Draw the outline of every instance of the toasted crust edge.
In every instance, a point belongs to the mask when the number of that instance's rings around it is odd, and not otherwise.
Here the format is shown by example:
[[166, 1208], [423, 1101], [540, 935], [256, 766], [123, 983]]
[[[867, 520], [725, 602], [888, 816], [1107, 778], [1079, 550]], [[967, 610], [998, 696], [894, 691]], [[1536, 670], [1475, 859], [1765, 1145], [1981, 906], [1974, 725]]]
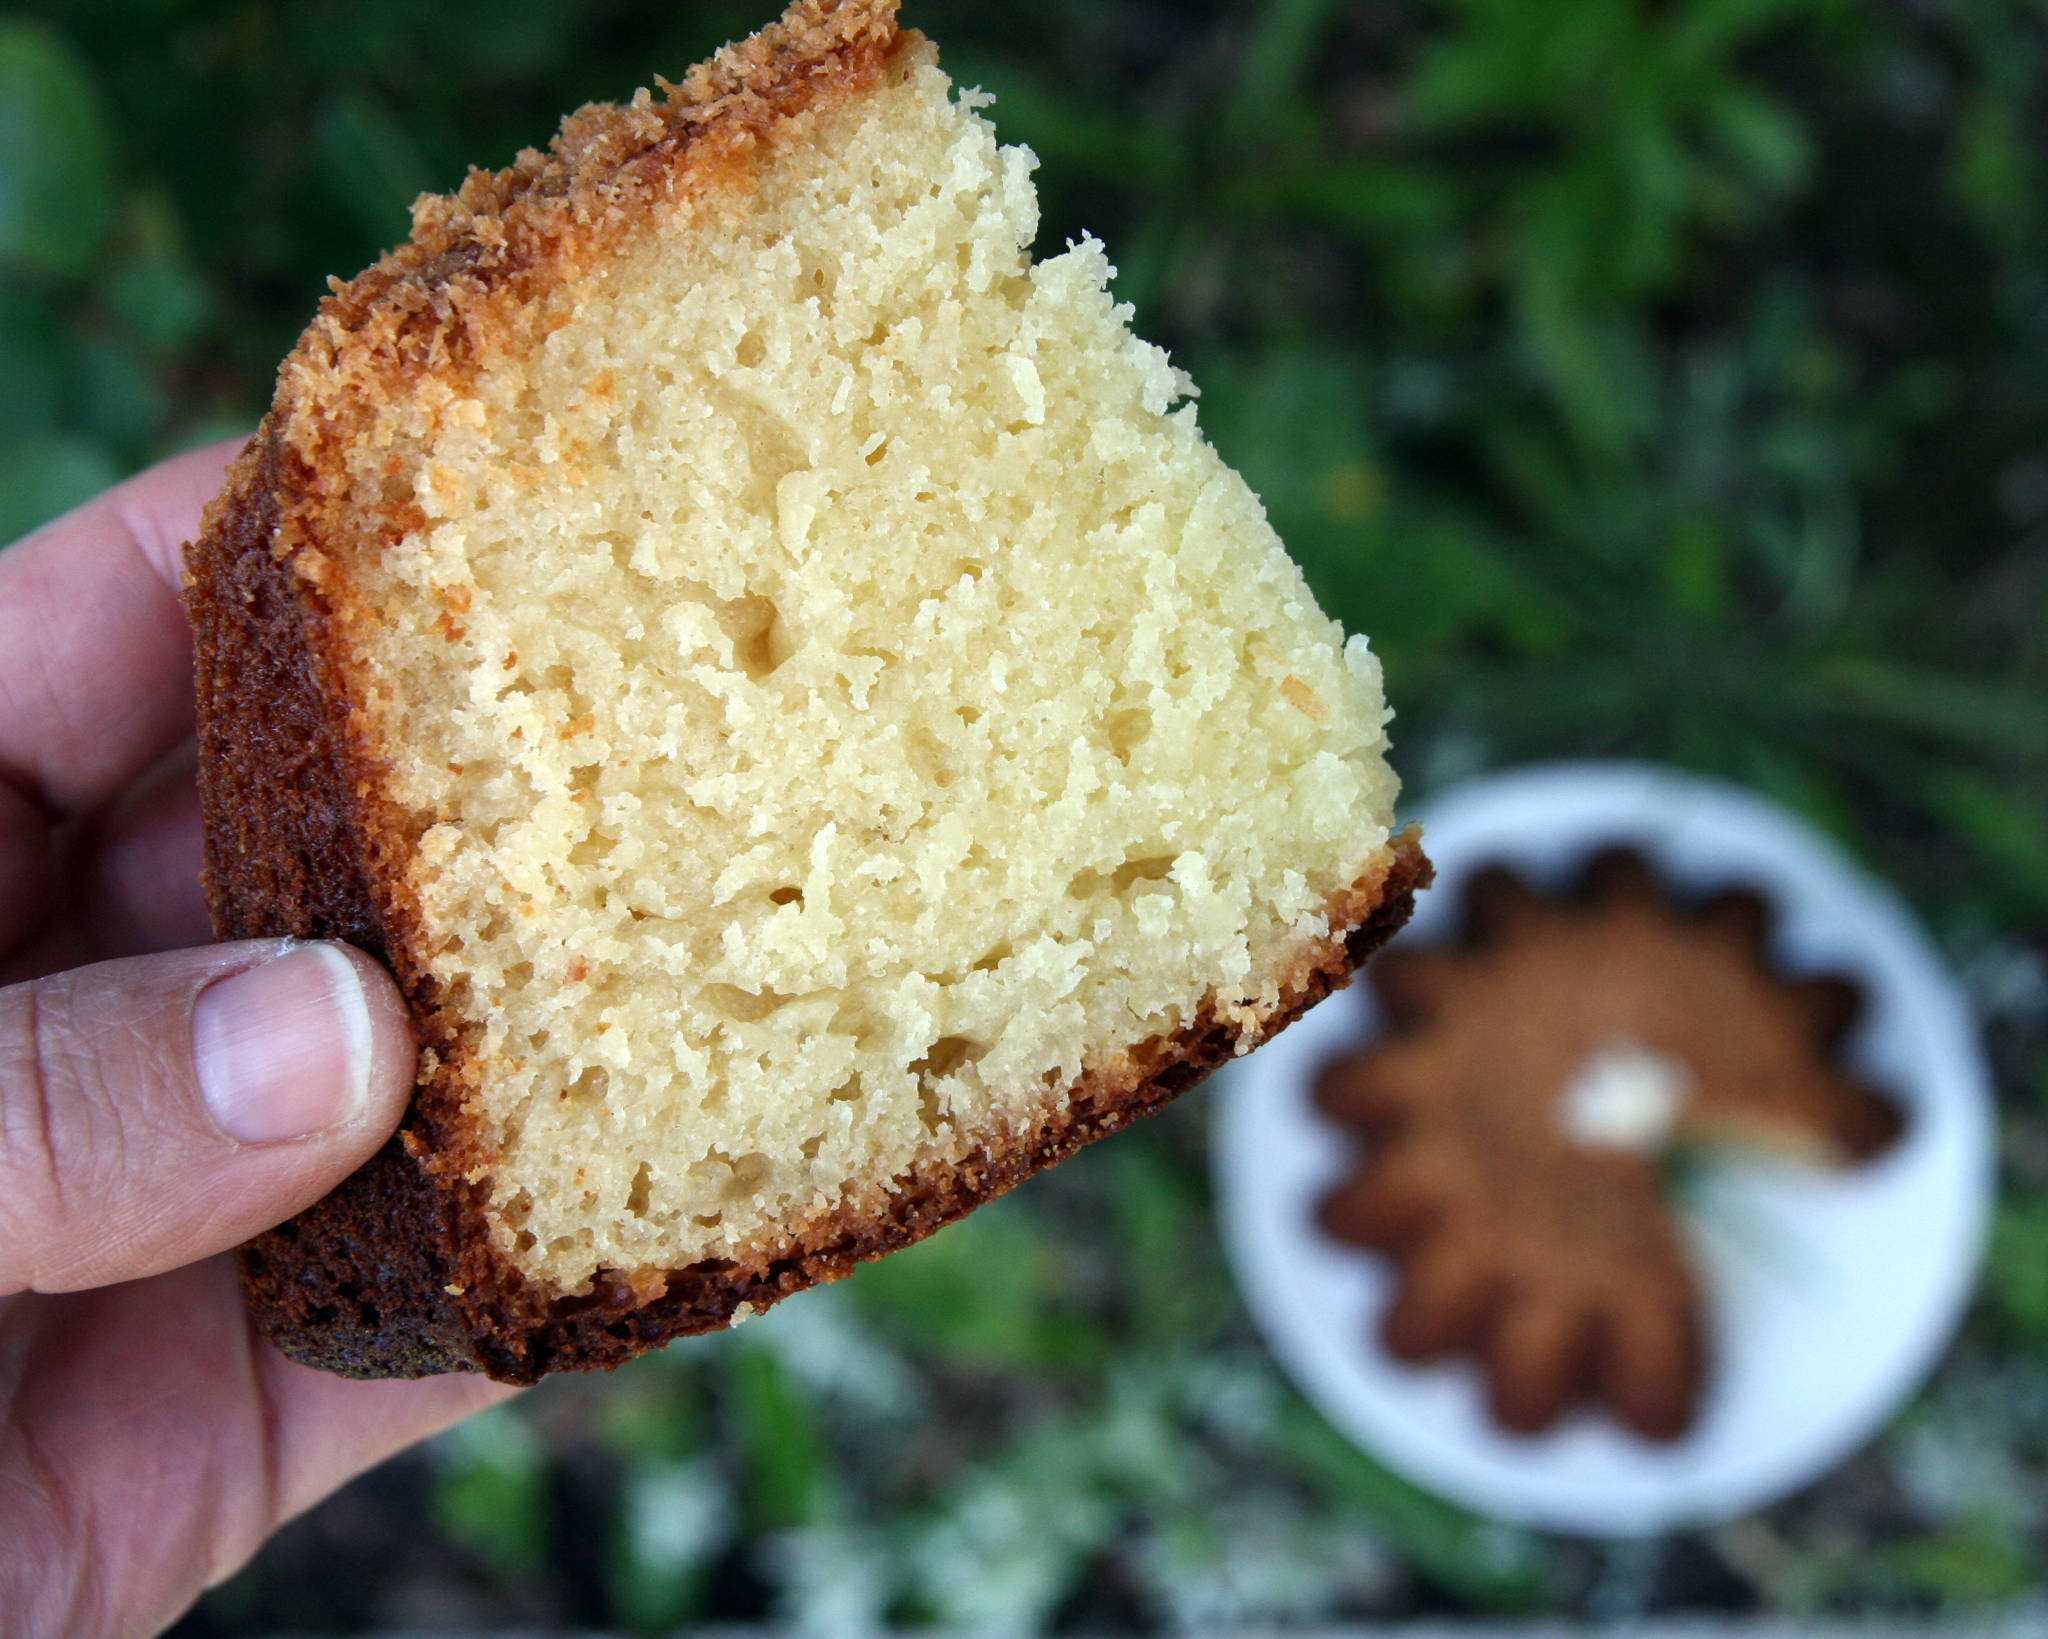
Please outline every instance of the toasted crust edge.
[[1141, 1044], [1112, 1072], [1085, 1073], [1035, 1131], [1015, 1143], [983, 1147], [959, 1163], [923, 1169], [904, 1182], [881, 1217], [838, 1211], [810, 1224], [772, 1259], [752, 1268], [715, 1260], [665, 1274], [650, 1298], [645, 1280], [601, 1279], [589, 1295], [567, 1296], [536, 1290], [493, 1255], [477, 1209], [414, 1158], [406, 1130], [323, 1202], [244, 1247], [240, 1264], [250, 1310], [259, 1328], [291, 1358], [353, 1377], [407, 1377], [474, 1369], [506, 1383], [529, 1383], [550, 1370], [608, 1368], [676, 1336], [722, 1327], [804, 1288], [843, 1277], [858, 1264], [914, 1242], [1086, 1144], [1161, 1108], [1230, 1057], [1270, 1037], [1336, 988], [1404, 923], [1432, 871], [1413, 830], [1398, 837], [1374, 870], [1338, 903], [1349, 918], [1309, 952], [1278, 1006], [1250, 1031], [1208, 1010], [1185, 1030]]

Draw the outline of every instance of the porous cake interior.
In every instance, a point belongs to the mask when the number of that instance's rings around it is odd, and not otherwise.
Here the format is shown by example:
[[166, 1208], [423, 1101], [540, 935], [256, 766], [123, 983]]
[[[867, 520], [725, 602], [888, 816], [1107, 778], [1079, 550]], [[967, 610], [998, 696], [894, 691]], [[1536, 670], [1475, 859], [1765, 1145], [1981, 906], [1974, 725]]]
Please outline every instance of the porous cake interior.
[[435, 974], [477, 1034], [493, 1231], [526, 1274], [573, 1292], [595, 1274], [755, 1256], [826, 1212], [865, 1205], [911, 1171], [1021, 1132], [1085, 1070], [1190, 1021], [1201, 1007], [1269, 1009], [1289, 954], [1326, 933], [1325, 907], [1386, 845], [1392, 795], [1376, 662], [1318, 612], [1251, 494], [1198, 434], [1188, 381], [1126, 329], [1095, 243], [1031, 265], [1036, 210], [1025, 151], [1008, 149], [916, 44], [877, 90], [785, 123], [750, 183], [702, 190], [611, 234], [574, 280], [513, 316], [511, 346], [459, 390], [422, 385], [357, 457], [366, 486], [402, 470], [426, 522], [358, 571], [363, 672], [397, 792], [419, 833], [415, 879]]

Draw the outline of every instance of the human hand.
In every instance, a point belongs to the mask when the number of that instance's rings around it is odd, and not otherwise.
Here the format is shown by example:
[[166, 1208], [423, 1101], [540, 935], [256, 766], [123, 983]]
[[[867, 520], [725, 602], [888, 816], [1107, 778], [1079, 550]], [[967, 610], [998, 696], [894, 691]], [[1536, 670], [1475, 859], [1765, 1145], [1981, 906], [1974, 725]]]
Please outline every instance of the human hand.
[[415, 1050], [397, 988], [371, 959], [338, 945], [253, 941], [211, 947], [202, 895], [189, 640], [177, 597], [181, 552], [236, 446], [224, 443], [166, 461], [0, 552], [0, 996], [0, 1631], [10, 1639], [105, 1639], [154, 1633], [248, 1558], [271, 1530], [371, 1464], [508, 1392], [475, 1377], [356, 1383], [291, 1364], [251, 1330], [227, 1250], [316, 1200], [374, 1152], [398, 1124], [412, 1086]]

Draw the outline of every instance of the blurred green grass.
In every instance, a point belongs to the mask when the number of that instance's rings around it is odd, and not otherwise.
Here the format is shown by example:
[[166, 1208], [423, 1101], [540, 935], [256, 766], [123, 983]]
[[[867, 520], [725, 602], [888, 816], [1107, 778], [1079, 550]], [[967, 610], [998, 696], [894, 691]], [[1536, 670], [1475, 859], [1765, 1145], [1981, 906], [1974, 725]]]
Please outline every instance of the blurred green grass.
[[[190, 1618], [191, 1634], [390, 1620], [389, 1586], [432, 1584], [464, 1608], [656, 1629], [701, 1614], [1165, 1627], [1443, 1609], [1922, 1608], [2040, 1586], [2048, 1560], [2048, 1022], [2048, 9], [2036, 0], [1057, 0], [1029, 9], [908, 0], [958, 80], [995, 91], [998, 130], [1038, 153], [1045, 249], [1092, 230], [1107, 242], [1140, 327], [1196, 375], [1207, 432], [1252, 481], [1328, 607], [1383, 654], [1411, 793], [1525, 758], [1608, 753], [1667, 759], [1767, 790], [1831, 833], [1912, 898], [1974, 987], [2005, 1096], [2006, 1192], [1984, 1300], [1938, 1383], [1881, 1446], [1801, 1501], [1734, 1530], [1620, 1555], [1505, 1532], [1426, 1499], [1342, 1447], [1271, 1375], [1228, 1291], [1207, 1217], [1198, 1102], [781, 1318], [641, 1364], [603, 1388], [556, 1387], [414, 1462], [426, 1565], [351, 1580], [318, 1556], [319, 1516]], [[0, 16], [0, 540], [169, 450], [254, 423], [276, 364], [324, 289], [403, 234], [410, 197], [547, 138], [561, 110], [681, 69], [764, 19], [770, 4], [519, 1], [481, 7], [372, 0], [28, 0]]]

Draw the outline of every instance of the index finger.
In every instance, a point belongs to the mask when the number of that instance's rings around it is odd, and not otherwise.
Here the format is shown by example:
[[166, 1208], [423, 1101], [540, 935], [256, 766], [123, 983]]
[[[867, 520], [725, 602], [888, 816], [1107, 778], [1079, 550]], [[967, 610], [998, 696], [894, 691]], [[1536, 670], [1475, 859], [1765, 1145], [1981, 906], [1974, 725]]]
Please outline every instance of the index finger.
[[237, 438], [187, 452], [148, 469], [0, 551], [0, 778], [59, 819], [91, 810], [110, 798], [192, 730], [193, 700], [189, 631], [178, 599], [182, 544], [198, 534], [201, 513], [243, 441]]

